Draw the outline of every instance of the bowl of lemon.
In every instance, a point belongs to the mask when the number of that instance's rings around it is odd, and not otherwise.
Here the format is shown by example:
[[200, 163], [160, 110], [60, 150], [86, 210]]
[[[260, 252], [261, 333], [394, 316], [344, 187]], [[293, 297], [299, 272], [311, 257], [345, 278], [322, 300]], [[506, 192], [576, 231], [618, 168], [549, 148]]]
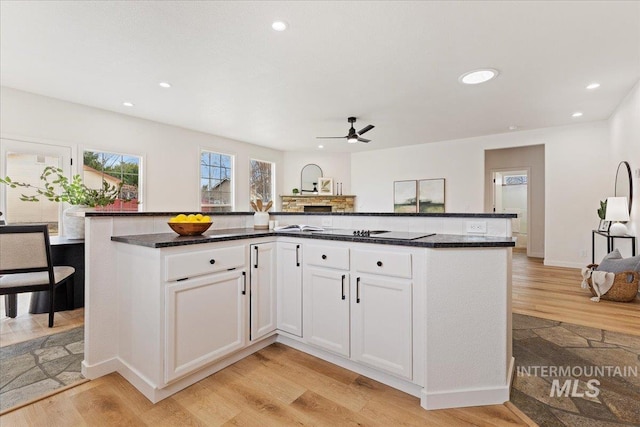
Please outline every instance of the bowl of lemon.
[[200, 235], [208, 229], [209, 229], [212, 224], [211, 218], [209, 216], [200, 214], [180, 214], [171, 218], [168, 223], [172, 230], [182, 236], [195, 236]]

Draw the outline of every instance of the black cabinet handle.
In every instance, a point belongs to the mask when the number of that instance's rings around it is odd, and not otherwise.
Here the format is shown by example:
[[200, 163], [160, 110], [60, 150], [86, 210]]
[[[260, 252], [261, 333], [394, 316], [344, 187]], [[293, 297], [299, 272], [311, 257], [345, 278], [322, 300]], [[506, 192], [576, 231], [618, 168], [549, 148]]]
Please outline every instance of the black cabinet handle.
[[298, 267], [300, 266], [299, 253], [300, 245], [296, 245], [296, 266]]
[[210, 259], [209, 262], [211, 265], [215, 264], [216, 260], [215, 262], [215, 259]]
[[360, 277], [358, 277], [356, 281], [356, 303], [360, 303]]
[[344, 300], [346, 299], [345, 290], [345, 281], [346, 275], [342, 275], [342, 292], [341, 299]]
[[383, 265], [382, 261], [377, 261], [377, 266], [380, 267]]
[[242, 295], [246, 295], [246, 272], [243, 271], [242, 273], [244, 281], [242, 293]]
[[254, 268], [258, 268], [258, 262], [259, 250], [258, 246], [254, 246], [255, 252], [255, 261]]
[[327, 256], [323, 254], [321, 257], [324, 261], [325, 260], [327, 259]]

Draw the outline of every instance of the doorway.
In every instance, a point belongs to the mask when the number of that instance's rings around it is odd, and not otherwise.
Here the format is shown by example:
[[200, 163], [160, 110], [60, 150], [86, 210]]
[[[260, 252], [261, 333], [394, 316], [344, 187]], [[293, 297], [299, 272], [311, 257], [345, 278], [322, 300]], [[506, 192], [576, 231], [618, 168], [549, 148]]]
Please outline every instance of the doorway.
[[505, 213], [516, 214], [517, 218], [512, 218], [512, 234], [516, 239], [516, 248], [528, 249], [528, 239], [529, 222], [529, 196], [528, 185], [529, 169], [523, 169], [521, 170], [508, 170], [492, 171], [493, 178], [493, 212], [498, 213]]
[[[66, 176], [70, 176], [71, 148], [67, 147], [7, 139], [0, 139], [0, 177], [10, 176], [13, 181], [28, 183], [39, 188], [43, 185], [40, 177], [45, 167], [50, 166], [62, 168]], [[30, 195], [36, 193], [27, 191], [23, 188], [10, 188], [3, 184], [0, 188], [0, 209], [7, 224], [21, 224], [44, 223], [48, 224], [50, 235], [58, 235], [60, 230], [61, 203], [49, 201], [40, 196], [40, 202], [34, 203], [20, 200], [21, 194], [25, 193]]]

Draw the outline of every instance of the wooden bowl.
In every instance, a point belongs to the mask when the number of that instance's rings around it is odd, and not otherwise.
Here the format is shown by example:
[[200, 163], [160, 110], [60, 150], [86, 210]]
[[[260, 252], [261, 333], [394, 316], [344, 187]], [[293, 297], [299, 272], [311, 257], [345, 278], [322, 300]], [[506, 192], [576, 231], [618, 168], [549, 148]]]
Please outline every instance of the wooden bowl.
[[177, 233], [182, 236], [193, 236], [200, 235], [204, 232], [209, 229], [213, 222], [182, 223], [169, 222], [168, 225]]

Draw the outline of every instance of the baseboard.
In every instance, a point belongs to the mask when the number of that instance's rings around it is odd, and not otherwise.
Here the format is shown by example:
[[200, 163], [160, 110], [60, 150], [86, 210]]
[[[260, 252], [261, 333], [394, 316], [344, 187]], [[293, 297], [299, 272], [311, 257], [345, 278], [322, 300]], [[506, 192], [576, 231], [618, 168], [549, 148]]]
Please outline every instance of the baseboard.
[[511, 357], [509, 364], [504, 386], [485, 388], [445, 391], [447, 392], [429, 392], [424, 388], [421, 393], [421, 406], [425, 409], [429, 410], [453, 408], [502, 404], [509, 401], [511, 387], [513, 378], [515, 371], [515, 358]]
[[416, 397], [420, 397], [422, 387], [408, 381], [362, 365], [340, 356], [309, 345], [298, 340], [289, 338], [279, 334], [276, 341], [295, 349], [311, 355], [367, 377], [394, 388]]
[[84, 377], [88, 379], [95, 379], [103, 376], [117, 371], [121, 364], [120, 363], [119, 358], [115, 357], [96, 364], [90, 365], [86, 364], [86, 359], [82, 361], [81, 366], [81, 372]]
[[544, 265], [547, 266], [561, 267], [581, 269], [591, 263], [589, 259], [583, 262], [577, 262], [561, 261], [544, 258]]

